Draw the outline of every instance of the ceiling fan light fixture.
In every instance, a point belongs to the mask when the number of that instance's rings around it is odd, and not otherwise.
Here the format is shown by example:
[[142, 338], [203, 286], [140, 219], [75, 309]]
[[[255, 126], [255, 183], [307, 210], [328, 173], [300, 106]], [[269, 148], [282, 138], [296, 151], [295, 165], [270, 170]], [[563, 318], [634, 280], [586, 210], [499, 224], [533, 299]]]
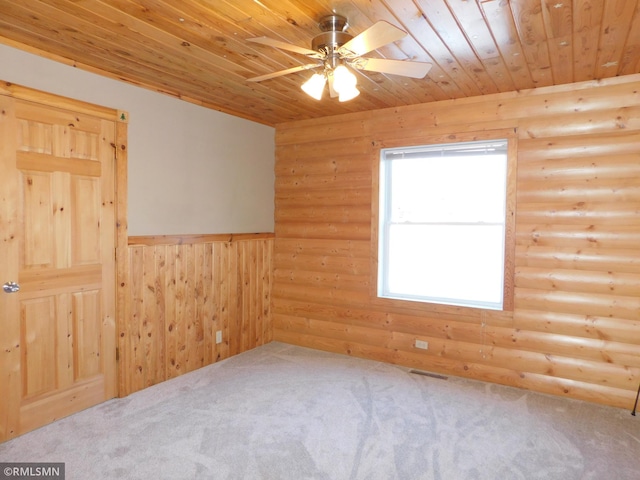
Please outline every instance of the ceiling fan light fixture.
[[307, 69], [324, 67], [324, 74], [316, 74], [302, 85], [302, 90], [317, 100], [321, 100], [324, 87], [328, 82], [330, 98], [339, 97], [341, 103], [352, 99], [360, 94], [356, 86], [357, 78], [353, 71], [376, 72], [419, 79], [425, 78], [431, 67], [432, 63], [367, 57], [362, 56], [385, 45], [398, 41], [407, 35], [405, 31], [382, 19], [355, 36], [347, 33], [348, 23], [346, 18], [335, 13], [322, 17], [318, 25], [322, 33], [313, 37], [310, 49], [266, 37], [249, 38], [248, 41], [289, 51], [314, 59], [317, 63], [311, 63], [247, 79], [248, 81], [257, 82], [274, 78]]
[[303, 91], [313, 98], [317, 100], [321, 100], [327, 79], [324, 74], [314, 74], [311, 78], [304, 83], [301, 87]]

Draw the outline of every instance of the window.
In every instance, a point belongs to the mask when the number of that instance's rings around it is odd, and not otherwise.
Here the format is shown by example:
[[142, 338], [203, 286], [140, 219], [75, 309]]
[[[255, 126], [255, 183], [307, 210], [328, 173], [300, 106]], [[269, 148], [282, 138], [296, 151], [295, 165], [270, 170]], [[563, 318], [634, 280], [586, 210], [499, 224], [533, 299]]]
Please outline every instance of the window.
[[378, 297], [494, 309], [503, 309], [505, 277], [505, 248], [507, 208], [508, 140], [491, 140], [402, 148], [389, 148], [381, 150], [379, 203]]

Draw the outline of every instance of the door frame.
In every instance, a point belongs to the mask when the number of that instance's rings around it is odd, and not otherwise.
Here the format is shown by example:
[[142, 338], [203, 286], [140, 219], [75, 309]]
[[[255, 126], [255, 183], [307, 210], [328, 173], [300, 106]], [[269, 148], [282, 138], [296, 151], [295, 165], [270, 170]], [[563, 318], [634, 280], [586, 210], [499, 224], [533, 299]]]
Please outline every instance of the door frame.
[[[119, 362], [119, 353], [125, 339], [126, 323], [124, 314], [126, 305], [128, 282], [128, 230], [127, 215], [128, 127], [129, 115], [127, 111], [100, 106], [95, 104], [58, 95], [0, 80], [0, 95], [8, 96], [16, 99], [87, 114], [115, 122], [115, 144], [113, 144], [115, 165], [115, 259], [116, 276], [115, 295], [115, 330], [117, 337], [114, 342], [116, 349], [115, 355], [116, 363], [115, 395], [120, 396], [127, 390], [122, 389], [123, 379], [127, 376], [121, 370], [121, 366], [124, 362]], [[6, 239], [15, 242], [18, 238]]]

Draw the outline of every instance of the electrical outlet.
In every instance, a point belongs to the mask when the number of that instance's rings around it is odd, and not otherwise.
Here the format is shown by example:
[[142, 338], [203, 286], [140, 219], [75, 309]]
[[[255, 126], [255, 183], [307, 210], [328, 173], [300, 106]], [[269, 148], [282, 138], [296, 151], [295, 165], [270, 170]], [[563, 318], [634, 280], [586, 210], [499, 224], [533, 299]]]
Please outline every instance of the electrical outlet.
[[427, 350], [428, 348], [428, 342], [416, 339], [415, 342], [415, 348]]
[[216, 330], [216, 344], [218, 344], [222, 343], [222, 331], [218, 330], [217, 332]]

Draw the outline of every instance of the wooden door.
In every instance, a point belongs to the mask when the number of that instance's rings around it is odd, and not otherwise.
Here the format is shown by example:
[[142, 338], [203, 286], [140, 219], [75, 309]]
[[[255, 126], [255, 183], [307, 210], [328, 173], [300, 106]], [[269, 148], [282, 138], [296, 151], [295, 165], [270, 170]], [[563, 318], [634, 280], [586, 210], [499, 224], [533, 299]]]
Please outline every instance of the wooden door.
[[0, 285], [11, 281], [20, 285], [17, 293], [0, 292], [0, 440], [5, 440], [116, 396], [115, 279], [115, 117], [110, 119], [2, 94], [0, 100]]

